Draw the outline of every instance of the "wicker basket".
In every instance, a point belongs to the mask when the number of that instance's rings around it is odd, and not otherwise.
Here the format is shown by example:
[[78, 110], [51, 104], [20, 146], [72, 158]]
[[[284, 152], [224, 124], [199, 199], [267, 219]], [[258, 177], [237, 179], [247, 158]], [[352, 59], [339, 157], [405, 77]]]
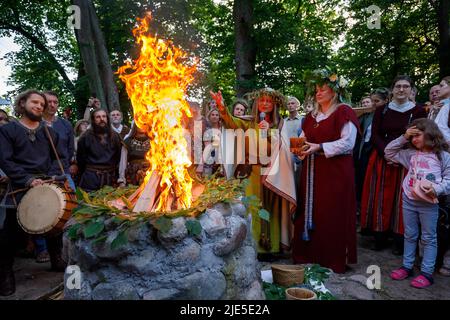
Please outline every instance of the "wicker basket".
[[304, 288], [287, 288], [285, 292], [286, 296], [286, 300], [315, 300], [318, 298], [317, 297], [316, 293], [308, 289]]
[[304, 279], [304, 273], [305, 269], [303, 265], [285, 265], [274, 264], [272, 267], [273, 282], [281, 286], [287, 287], [303, 283]]

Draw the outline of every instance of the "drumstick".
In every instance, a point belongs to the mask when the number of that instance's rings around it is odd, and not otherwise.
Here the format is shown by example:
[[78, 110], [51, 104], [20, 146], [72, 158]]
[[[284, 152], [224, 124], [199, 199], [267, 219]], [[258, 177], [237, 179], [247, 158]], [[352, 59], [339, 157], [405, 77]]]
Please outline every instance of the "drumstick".
[[[7, 193], [7, 195], [11, 195], [25, 191], [29, 190], [32, 187], [25, 187], [27, 188], [20, 189]], [[43, 180], [43, 183], [50, 183], [54, 181], [53, 179], [48, 179], [50, 180]]]

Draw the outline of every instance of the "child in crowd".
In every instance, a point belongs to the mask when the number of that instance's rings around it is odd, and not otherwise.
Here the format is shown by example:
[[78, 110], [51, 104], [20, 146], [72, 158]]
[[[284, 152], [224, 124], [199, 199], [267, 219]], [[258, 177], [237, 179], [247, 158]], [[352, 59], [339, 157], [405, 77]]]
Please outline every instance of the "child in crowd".
[[403, 280], [413, 275], [413, 269], [419, 232], [421, 232], [421, 241], [424, 246], [424, 251], [420, 275], [412, 280], [411, 285], [416, 288], [424, 288], [430, 286], [433, 282], [432, 275], [434, 271], [437, 252], [437, 244], [438, 196], [450, 194], [450, 155], [447, 151], [449, 146], [445, 141], [442, 134], [437, 126], [431, 119], [417, 119], [409, 125], [406, 133], [388, 144], [385, 150], [385, 158], [389, 161], [399, 163], [409, 170], [403, 182], [403, 201], [402, 205], [403, 211], [403, 220], [405, 228], [404, 243], [403, 266], [391, 272], [391, 278], [395, 280]]
[[248, 108], [248, 104], [245, 100], [239, 99], [233, 103], [232, 108], [233, 112], [233, 116], [238, 117], [240, 117], [245, 116]]

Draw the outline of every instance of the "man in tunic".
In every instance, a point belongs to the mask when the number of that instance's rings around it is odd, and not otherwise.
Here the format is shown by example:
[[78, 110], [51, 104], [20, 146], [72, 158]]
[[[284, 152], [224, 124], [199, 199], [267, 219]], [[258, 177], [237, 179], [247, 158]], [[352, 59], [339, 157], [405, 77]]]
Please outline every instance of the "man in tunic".
[[[11, 191], [31, 188], [43, 184], [48, 177], [61, 174], [56, 158], [45, 129], [45, 124], [41, 121], [43, 113], [47, 106], [45, 95], [35, 90], [29, 90], [20, 94], [15, 101], [15, 112], [20, 117], [20, 121], [13, 121], [0, 128], [0, 167], [9, 178]], [[7, 296], [15, 293], [15, 280], [13, 270], [15, 241], [19, 232], [16, 214], [16, 206], [26, 192], [17, 192], [8, 196], [2, 201], [7, 208], [5, 217], [0, 217], [0, 225], [4, 224], [0, 229], [0, 296]], [[63, 271], [65, 267], [65, 263], [61, 257], [62, 237], [60, 236], [47, 237], [47, 244], [51, 260], [52, 270]], [[52, 128], [47, 128], [50, 135], [56, 146], [58, 146], [58, 136]]]
[[120, 159], [122, 145], [120, 137], [112, 128], [106, 111], [102, 109], [97, 109], [91, 113], [91, 126], [80, 138], [78, 142], [77, 155], [77, 162], [80, 172], [80, 176], [79, 187], [88, 192], [98, 190], [107, 185], [112, 186], [116, 183], [118, 176], [118, 166]]
[[44, 92], [48, 103], [48, 107], [43, 114], [43, 118], [46, 124], [54, 129], [58, 135], [58, 150], [61, 152], [61, 156], [64, 158], [63, 165], [65, 173], [68, 174], [76, 175], [78, 169], [74, 157], [74, 132], [72, 126], [70, 122], [56, 115], [58, 110], [59, 104], [58, 96], [55, 92], [49, 91]]

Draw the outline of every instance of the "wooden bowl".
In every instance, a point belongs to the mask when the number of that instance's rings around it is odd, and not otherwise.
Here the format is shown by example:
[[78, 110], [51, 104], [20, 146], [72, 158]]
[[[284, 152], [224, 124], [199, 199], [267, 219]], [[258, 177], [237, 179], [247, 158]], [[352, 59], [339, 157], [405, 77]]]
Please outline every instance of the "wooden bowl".
[[304, 288], [287, 288], [285, 292], [286, 296], [286, 300], [317, 300], [317, 296], [316, 293], [308, 289]]

